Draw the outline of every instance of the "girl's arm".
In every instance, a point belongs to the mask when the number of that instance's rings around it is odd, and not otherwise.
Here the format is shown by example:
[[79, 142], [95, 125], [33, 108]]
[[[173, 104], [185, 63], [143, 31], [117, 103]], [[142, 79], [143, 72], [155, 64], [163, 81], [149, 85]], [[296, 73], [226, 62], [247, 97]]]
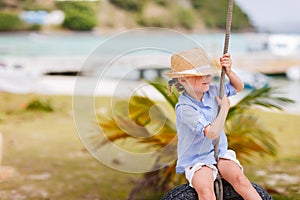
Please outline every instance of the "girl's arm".
[[236, 90], [236, 92], [239, 92], [243, 90], [244, 88], [244, 84], [236, 74], [231, 70], [232, 62], [231, 58], [229, 53], [225, 54], [220, 58], [220, 62], [222, 67], [225, 67], [225, 72], [227, 76], [228, 77], [231, 84]]
[[228, 111], [229, 111], [230, 106], [230, 102], [228, 98], [224, 95], [224, 96], [221, 101], [217, 96], [216, 99], [219, 105], [220, 105], [220, 109], [218, 114], [215, 120], [209, 125], [205, 127], [204, 131], [204, 135], [209, 138], [211, 139], [215, 139], [218, 138], [224, 126]]

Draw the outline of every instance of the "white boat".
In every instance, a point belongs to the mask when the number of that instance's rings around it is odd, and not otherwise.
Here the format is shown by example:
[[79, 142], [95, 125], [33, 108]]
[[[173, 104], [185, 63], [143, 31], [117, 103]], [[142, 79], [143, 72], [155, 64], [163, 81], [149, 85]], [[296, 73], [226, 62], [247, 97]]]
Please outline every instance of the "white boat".
[[286, 75], [288, 79], [289, 78], [291, 80], [300, 80], [300, 66], [293, 66], [289, 67], [286, 71]]
[[300, 36], [298, 35], [290, 35], [284, 34], [286, 35], [280, 34], [269, 35], [268, 43], [270, 52], [274, 54], [274, 55], [283, 56], [289, 56], [294, 55], [300, 52]]
[[39, 73], [31, 70], [26, 69], [24, 66], [17, 64], [11, 65], [7, 65], [3, 63], [0, 63], [0, 92], [16, 93], [20, 94], [24, 94], [33, 92], [33, 91], [36, 86], [37, 80], [39, 79], [40, 75]]
[[248, 38], [249, 38], [248, 51], [258, 53], [269, 53], [270, 55], [279, 56], [292, 56], [299, 55], [300, 53], [300, 35], [294, 34], [263, 34], [259, 35], [249, 35]]

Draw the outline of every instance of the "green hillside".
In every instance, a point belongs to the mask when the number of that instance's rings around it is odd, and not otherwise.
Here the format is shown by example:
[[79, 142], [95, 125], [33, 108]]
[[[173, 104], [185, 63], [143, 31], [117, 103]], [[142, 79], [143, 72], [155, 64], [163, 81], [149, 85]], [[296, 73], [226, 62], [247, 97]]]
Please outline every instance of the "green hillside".
[[[0, 0], [0, 13], [2, 20], [0, 18], [0, 30], [4, 31], [9, 30], [19, 30], [30, 29], [37, 30], [41, 29], [62, 30], [66, 29], [87, 31], [96, 29], [102, 31], [108, 30], [115, 31], [140, 27], [163, 27], [186, 31], [204, 31], [224, 29], [225, 25], [227, 8], [227, 1], [223, 0], [216, 0], [212, 1], [206, 0], [110, 0], [88, 1], [75, 1], [41, 0]], [[66, 19], [61, 27], [54, 27], [23, 24], [15, 18], [24, 10], [43, 10], [50, 11], [55, 9], [64, 10]], [[253, 29], [247, 15], [236, 5], [234, 7], [232, 29], [238, 31]]]

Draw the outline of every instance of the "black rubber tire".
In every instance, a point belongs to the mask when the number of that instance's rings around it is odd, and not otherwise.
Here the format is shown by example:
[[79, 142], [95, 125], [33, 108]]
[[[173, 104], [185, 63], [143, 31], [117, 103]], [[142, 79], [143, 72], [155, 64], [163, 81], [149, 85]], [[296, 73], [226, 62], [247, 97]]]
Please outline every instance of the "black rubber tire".
[[[163, 196], [164, 197], [160, 200], [198, 200], [198, 197], [196, 191], [191, 187], [187, 184], [183, 184], [183, 185], [176, 187]], [[231, 185], [226, 181], [222, 178], [223, 188], [223, 199], [226, 200], [243, 200], [243, 198], [237, 193], [235, 191]], [[254, 183], [252, 183], [253, 186], [259, 194], [261, 196], [262, 200], [272, 200], [272, 197], [262, 188]]]

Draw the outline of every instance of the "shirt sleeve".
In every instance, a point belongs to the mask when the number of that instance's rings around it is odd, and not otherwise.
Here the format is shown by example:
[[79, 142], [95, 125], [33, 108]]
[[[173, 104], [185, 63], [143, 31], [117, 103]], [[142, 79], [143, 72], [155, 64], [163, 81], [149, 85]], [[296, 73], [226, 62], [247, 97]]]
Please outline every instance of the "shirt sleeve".
[[224, 87], [224, 92], [228, 98], [230, 96], [236, 95], [236, 91], [234, 87], [229, 83], [231, 82], [225, 82]]
[[182, 133], [193, 134], [199, 134], [204, 137], [204, 128], [211, 123], [211, 122], [207, 120], [203, 114], [198, 110], [192, 106], [183, 104], [176, 107], [177, 131]]

